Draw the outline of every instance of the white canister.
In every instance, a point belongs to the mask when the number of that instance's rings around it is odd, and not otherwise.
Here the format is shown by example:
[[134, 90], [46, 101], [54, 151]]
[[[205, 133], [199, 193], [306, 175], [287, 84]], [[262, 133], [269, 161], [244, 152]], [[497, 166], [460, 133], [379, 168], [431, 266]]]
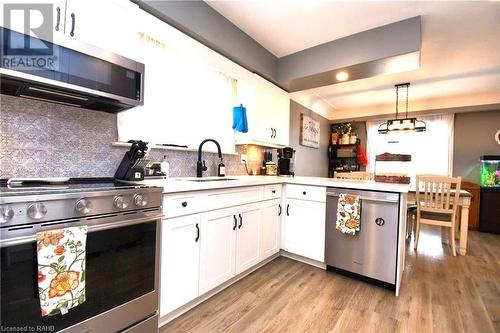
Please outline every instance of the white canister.
[[351, 135], [349, 139], [349, 143], [352, 144], [356, 144], [357, 140], [357, 136], [355, 135]]
[[349, 144], [350, 137], [349, 134], [343, 134], [341, 138], [341, 144], [345, 145], [348, 144]]

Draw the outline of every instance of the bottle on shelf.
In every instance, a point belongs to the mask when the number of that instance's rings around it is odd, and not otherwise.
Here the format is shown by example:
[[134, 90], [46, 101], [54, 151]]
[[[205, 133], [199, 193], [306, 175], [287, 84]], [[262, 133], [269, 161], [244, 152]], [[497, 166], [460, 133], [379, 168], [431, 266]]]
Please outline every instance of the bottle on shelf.
[[167, 160], [167, 155], [164, 155], [162, 160], [160, 164], [160, 171], [164, 174], [166, 178], [169, 178], [169, 162]]

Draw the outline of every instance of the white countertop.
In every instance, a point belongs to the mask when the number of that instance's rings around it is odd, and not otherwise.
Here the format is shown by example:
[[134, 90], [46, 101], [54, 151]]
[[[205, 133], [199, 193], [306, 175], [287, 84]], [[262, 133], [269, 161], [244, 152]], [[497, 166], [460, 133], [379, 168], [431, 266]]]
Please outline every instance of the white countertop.
[[409, 185], [397, 184], [379, 183], [372, 181], [343, 180], [330, 178], [314, 177], [303, 177], [257, 176], [226, 176], [225, 178], [233, 180], [219, 181], [212, 181], [198, 182], [192, 180], [207, 179], [217, 179], [220, 177], [209, 177], [197, 178], [193, 177], [145, 180], [137, 183], [153, 186], [163, 187], [163, 193], [173, 193], [206, 190], [250, 186], [277, 184], [295, 184], [315, 186], [332, 187], [381, 191], [403, 193], [407, 193], [410, 189]]

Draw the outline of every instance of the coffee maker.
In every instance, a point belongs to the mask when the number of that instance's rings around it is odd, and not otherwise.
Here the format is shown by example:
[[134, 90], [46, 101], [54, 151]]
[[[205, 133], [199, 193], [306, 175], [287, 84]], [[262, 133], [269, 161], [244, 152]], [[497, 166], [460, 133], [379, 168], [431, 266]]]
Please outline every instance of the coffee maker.
[[286, 148], [278, 149], [278, 155], [277, 153], [278, 161], [278, 175], [281, 175], [294, 176], [294, 162], [295, 157], [294, 155], [295, 151], [293, 148], [289, 147], [284, 147]]

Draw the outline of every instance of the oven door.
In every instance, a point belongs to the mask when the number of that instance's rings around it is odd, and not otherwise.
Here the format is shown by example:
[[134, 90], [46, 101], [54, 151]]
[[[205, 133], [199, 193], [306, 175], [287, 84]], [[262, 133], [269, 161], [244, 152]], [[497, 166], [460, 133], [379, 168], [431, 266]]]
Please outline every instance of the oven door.
[[[1, 250], [1, 324], [2, 330], [24, 327], [28, 330], [52, 332], [56, 331], [73, 332], [115, 332], [128, 328], [157, 313], [158, 305], [158, 283], [159, 243], [161, 212], [135, 213], [132, 218], [124, 215], [100, 218], [90, 218], [73, 221], [26, 226], [22, 229], [2, 230]], [[35, 233], [41, 231], [79, 225], [88, 225], [86, 249], [86, 302], [69, 310], [68, 314], [42, 317], [38, 292], [38, 282]], [[14, 236], [6, 239], [5, 235]]]

